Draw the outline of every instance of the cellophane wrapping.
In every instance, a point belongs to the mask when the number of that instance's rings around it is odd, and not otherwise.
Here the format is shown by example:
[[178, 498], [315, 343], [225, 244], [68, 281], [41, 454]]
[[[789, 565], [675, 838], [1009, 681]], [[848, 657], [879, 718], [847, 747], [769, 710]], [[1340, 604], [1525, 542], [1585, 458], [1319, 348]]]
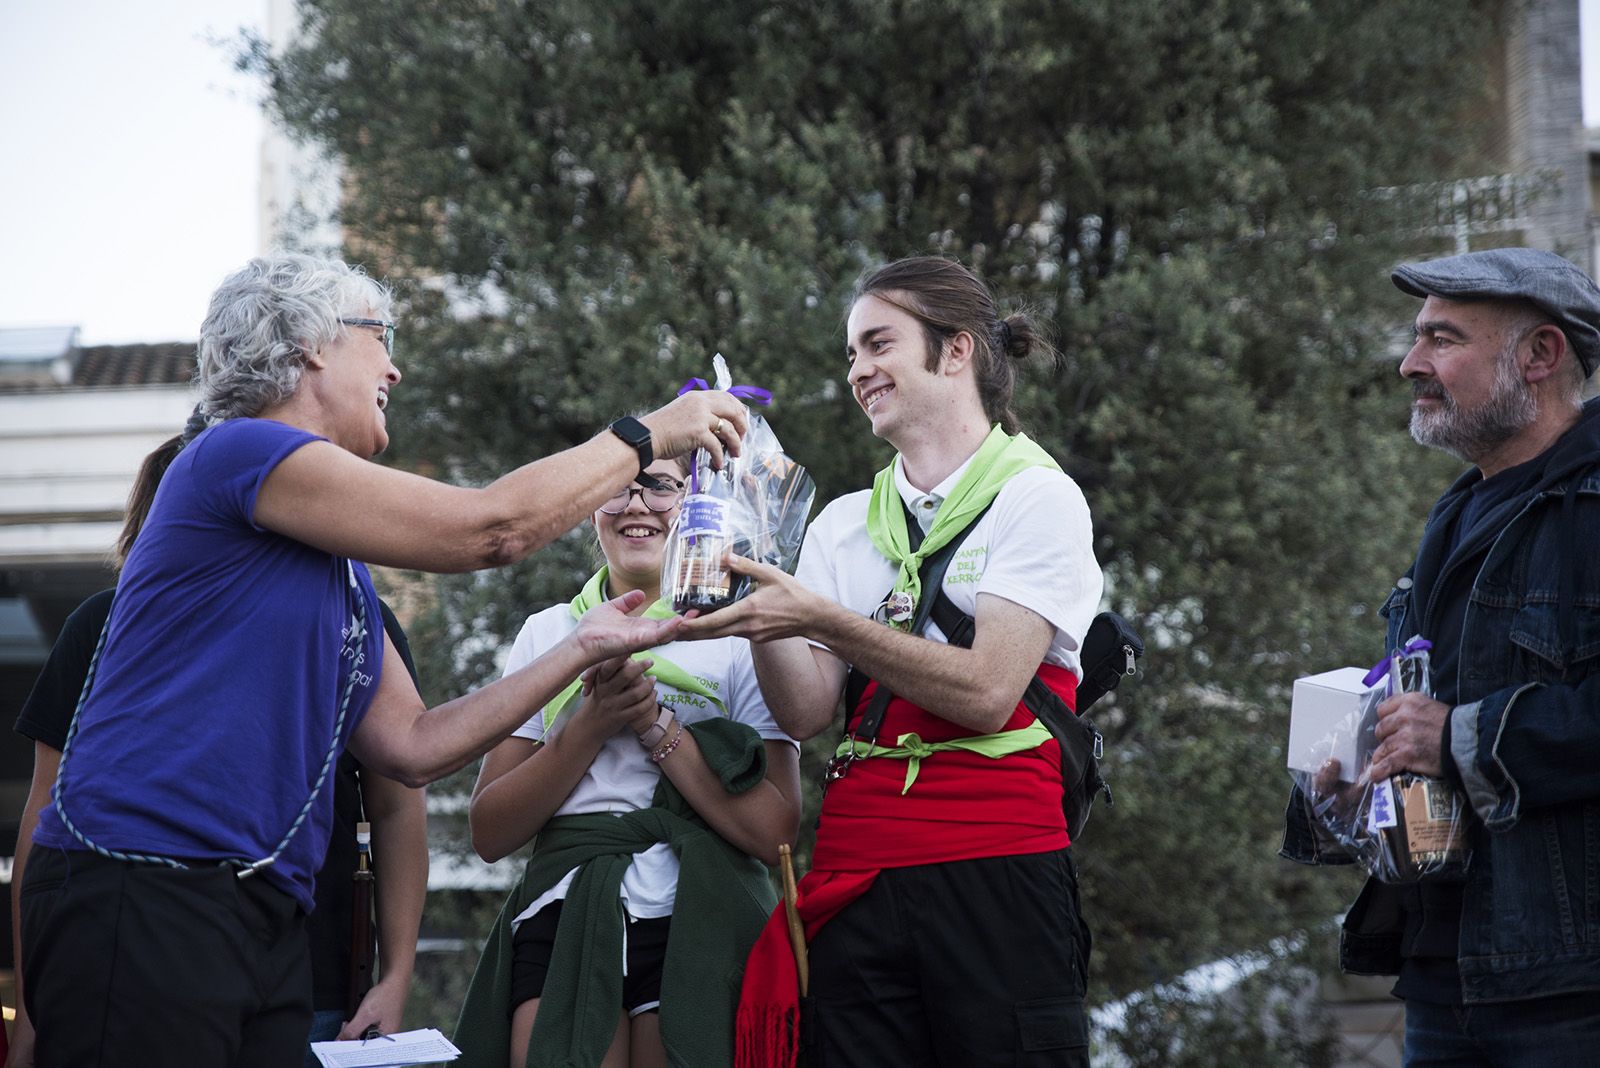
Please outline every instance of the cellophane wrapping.
[[669, 534], [663, 562], [662, 595], [680, 612], [694, 607], [705, 613], [745, 597], [750, 583], [742, 576], [731, 574], [722, 561], [729, 552], [793, 573], [816, 490], [810, 474], [785, 453], [770, 424], [761, 414], [751, 412], [738, 457], [728, 456], [722, 470], [714, 470], [704, 449], [694, 453], [689, 492]]
[[[1415, 641], [1388, 657], [1387, 668], [1362, 696], [1359, 707], [1318, 743], [1318, 749], [1330, 755], [1315, 772], [1290, 772], [1306, 797], [1315, 831], [1361, 862], [1372, 875], [1385, 883], [1411, 883], [1426, 879], [1448, 880], [1462, 878], [1470, 861], [1468, 826], [1471, 810], [1460, 792], [1444, 780], [1407, 773], [1372, 782], [1367, 775], [1377, 743], [1378, 706], [1389, 697], [1412, 691], [1432, 696], [1428, 650]], [[1350, 750], [1353, 737], [1358, 766], [1345, 769], [1331, 753]]]

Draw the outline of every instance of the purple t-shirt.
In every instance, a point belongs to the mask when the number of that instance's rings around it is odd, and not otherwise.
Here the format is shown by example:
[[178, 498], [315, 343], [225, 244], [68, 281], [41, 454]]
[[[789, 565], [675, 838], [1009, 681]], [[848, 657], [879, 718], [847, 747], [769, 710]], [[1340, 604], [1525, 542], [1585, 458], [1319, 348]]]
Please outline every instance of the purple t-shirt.
[[[354, 672], [355, 684], [340, 739], [341, 749], [369, 707], [382, 666], [383, 632], [377, 599], [365, 567], [264, 529], [253, 523], [256, 494], [279, 461], [318, 436], [268, 420], [235, 419], [206, 430], [179, 454], [162, 480], [152, 510], [121, 575], [103, 652], [65, 766], [65, 807], [74, 825], [96, 844], [115, 850], [189, 858], [258, 860], [272, 852], [301, 809], [328, 753], [343, 689]], [[334, 776], [330, 773], [318, 798], [287, 850], [261, 875], [312, 909], [314, 877], [327, 850]], [[84, 848], [63, 825], [54, 804], [42, 810], [34, 842], [64, 849]], [[359, 648], [350, 638], [357, 595], [364, 605], [366, 630]]]

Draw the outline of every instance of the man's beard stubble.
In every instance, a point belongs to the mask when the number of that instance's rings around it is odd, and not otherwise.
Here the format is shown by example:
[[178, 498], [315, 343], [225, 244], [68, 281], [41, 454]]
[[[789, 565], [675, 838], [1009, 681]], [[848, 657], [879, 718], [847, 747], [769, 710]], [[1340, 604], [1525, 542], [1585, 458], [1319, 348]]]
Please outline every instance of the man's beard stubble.
[[1489, 398], [1476, 408], [1464, 410], [1436, 379], [1413, 381], [1414, 396], [1437, 398], [1444, 402], [1442, 407], [1429, 411], [1413, 407], [1410, 423], [1411, 436], [1420, 444], [1440, 449], [1466, 462], [1474, 462], [1525, 429], [1537, 417], [1537, 402], [1532, 389], [1522, 378], [1515, 358], [1518, 341], [1514, 340], [1503, 348], [1496, 361], [1495, 374]]

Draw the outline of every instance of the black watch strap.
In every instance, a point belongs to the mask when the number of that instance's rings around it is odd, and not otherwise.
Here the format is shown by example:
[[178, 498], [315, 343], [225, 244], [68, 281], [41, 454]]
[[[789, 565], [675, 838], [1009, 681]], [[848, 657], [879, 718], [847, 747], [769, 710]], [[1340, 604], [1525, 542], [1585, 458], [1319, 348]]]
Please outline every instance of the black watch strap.
[[636, 450], [639, 460], [639, 469], [641, 473], [653, 462], [652, 436], [650, 430], [634, 417], [623, 417], [610, 424], [609, 430], [627, 444]]

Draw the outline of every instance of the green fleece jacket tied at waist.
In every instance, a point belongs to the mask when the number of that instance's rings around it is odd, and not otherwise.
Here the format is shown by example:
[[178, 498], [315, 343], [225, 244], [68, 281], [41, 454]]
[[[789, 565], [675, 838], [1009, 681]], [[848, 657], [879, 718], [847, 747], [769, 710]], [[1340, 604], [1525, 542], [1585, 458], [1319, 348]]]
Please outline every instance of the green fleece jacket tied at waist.
[[[777, 900], [765, 867], [712, 832], [663, 775], [652, 808], [620, 814], [590, 814], [552, 818], [540, 832], [520, 883], [512, 892], [491, 931], [463, 1004], [453, 1040], [461, 1050], [460, 1068], [504, 1068], [509, 1044], [512, 920], [568, 872], [578, 869], [567, 893], [526, 1061], [528, 1068], [592, 1068], [599, 1065], [615, 1033], [622, 1006], [622, 966], [625, 917], [620, 895], [622, 879], [634, 855], [660, 842], [668, 843], [681, 863], [662, 979], [661, 1032], [669, 1064], [677, 1068], [715, 1068], [733, 1063], [733, 1023], [745, 958]], [[763, 740], [747, 725], [716, 717], [686, 727], [730, 794], [743, 793], [766, 776]]]

